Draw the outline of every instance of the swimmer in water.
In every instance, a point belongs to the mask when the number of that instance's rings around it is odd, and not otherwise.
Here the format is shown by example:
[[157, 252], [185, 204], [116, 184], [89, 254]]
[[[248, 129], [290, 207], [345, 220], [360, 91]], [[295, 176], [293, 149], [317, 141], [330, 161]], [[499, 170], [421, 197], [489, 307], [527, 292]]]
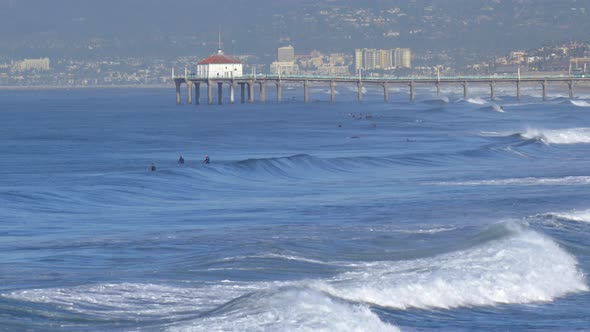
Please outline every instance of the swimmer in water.
[[150, 167], [150, 171], [156, 171], [156, 165], [155, 167], [154, 163], [151, 163]]
[[205, 158], [202, 163], [205, 164], [209, 164], [210, 162], [209, 156], [207, 155], [206, 154]]

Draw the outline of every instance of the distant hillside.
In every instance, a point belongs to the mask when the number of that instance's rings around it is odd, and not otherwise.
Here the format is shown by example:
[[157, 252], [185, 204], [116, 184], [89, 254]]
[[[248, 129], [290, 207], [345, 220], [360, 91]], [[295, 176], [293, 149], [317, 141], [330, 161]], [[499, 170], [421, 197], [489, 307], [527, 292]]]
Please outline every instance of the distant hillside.
[[92, 57], [145, 55], [154, 57], [190, 54], [205, 55], [214, 51], [217, 46], [218, 31], [222, 31], [225, 50], [229, 53], [252, 54], [274, 56], [276, 47], [286, 44], [294, 44], [298, 54], [312, 50], [352, 52], [354, 47], [408, 47], [418, 50], [449, 50], [473, 52], [504, 52], [510, 49], [534, 47], [550, 41], [587, 40], [590, 36], [590, 0], [388, 0], [361, 1], [353, 0], [223, 0], [212, 1], [168, 0], [0, 0], [0, 29], [5, 32], [0, 35], [0, 56], [69, 56]]

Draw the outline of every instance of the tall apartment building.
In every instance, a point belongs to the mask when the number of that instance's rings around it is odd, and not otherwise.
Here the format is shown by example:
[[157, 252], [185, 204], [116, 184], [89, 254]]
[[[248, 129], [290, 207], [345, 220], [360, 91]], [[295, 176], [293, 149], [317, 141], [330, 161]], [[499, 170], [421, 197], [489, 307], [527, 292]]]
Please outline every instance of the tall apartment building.
[[299, 66], [295, 62], [295, 52], [293, 46], [290, 45], [288, 46], [278, 48], [278, 61], [272, 62], [270, 68], [271, 74], [276, 75], [294, 75], [299, 73]]
[[395, 49], [394, 50], [394, 66], [397, 68], [411, 68], [411, 52], [409, 48], [397, 48]]
[[278, 62], [294, 62], [295, 60], [295, 54], [294, 47], [290, 45], [288, 46], [278, 48]]
[[396, 68], [411, 68], [411, 53], [409, 49], [405, 48], [397, 48], [393, 50], [389, 49], [368, 49], [355, 49], [355, 72], [360, 69], [367, 70], [374, 70], [379, 69], [388, 70]]

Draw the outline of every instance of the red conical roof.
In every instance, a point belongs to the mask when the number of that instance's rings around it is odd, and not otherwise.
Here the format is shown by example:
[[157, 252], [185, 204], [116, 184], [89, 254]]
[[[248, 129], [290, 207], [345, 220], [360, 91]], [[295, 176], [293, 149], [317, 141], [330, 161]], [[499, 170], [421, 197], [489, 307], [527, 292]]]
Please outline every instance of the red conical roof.
[[220, 49], [217, 54], [212, 55], [205, 59], [197, 63], [200, 64], [240, 64], [241, 62], [228, 56], [224, 55], [222, 51]]

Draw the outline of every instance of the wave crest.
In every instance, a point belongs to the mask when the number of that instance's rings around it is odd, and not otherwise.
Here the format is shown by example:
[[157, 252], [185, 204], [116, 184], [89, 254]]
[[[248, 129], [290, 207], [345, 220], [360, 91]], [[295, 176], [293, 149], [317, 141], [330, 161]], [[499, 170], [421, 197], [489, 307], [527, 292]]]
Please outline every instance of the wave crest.
[[470, 249], [430, 258], [393, 264], [388, 264], [362, 271], [346, 273], [333, 283], [321, 283], [318, 287], [328, 293], [345, 299], [399, 309], [414, 308], [454, 308], [459, 307], [546, 302], [573, 292], [588, 291], [583, 273], [577, 268], [577, 260], [561, 248], [553, 240], [532, 231], [515, 229], [510, 226], [502, 226], [508, 228], [512, 234]]
[[590, 128], [573, 128], [569, 129], [544, 130], [534, 129], [530, 129], [521, 135], [528, 139], [539, 139], [548, 144], [567, 144], [590, 143]]

